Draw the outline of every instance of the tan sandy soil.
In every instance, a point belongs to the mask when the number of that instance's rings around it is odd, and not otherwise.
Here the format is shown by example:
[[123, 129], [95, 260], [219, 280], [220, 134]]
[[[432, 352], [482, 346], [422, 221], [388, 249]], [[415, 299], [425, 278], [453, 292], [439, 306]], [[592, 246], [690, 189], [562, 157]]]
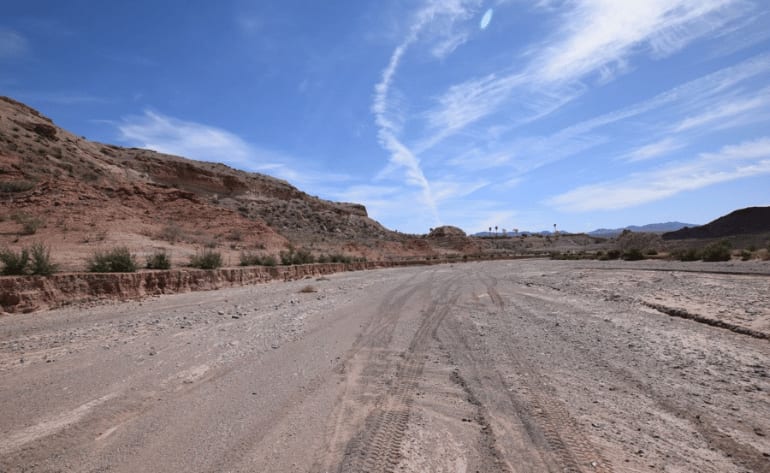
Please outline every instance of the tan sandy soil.
[[767, 267], [755, 268], [756, 276], [682, 272], [699, 266], [678, 265], [674, 273], [649, 270], [654, 266], [534, 260], [391, 269], [340, 274], [325, 278], [160, 297], [144, 301], [0, 317], [0, 472], [190, 471], [351, 472], [770, 472], [770, 345], [769, 341], [650, 310], [639, 301], [657, 294], [666, 301], [740, 321], [750, 306], [758, 310], [750, 322], [764, 331], [767, 320]]

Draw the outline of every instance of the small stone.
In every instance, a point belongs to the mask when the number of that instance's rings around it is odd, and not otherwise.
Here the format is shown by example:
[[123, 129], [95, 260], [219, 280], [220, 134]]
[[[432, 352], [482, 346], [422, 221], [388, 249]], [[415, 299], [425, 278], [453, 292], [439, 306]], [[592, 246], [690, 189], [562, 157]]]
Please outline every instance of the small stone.
[[218, 313], [218, 315], [225, 315], [225, 312], [222, 310], [220, 310], [216, 313]]
[[234, 319], [238, 319], [241, 317], [238, 315], [232, 315], [231, 318]]

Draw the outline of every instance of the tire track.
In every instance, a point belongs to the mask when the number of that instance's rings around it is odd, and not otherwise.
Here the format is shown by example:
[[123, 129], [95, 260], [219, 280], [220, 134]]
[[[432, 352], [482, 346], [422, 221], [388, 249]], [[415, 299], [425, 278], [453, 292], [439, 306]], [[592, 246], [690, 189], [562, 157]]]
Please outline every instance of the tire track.
[[702, 410], [681, 406], [676, 400], [663, 395], [641, 380], [628, 369], [610, 364], [603, 368], [610, 372], [617, 378], [621, 379], [631, 387], [633, 391], [644, 395], [655, 403], [665, 412], [669, 413], [676, 418], [686, 419], [689, 423], [706, 441], [710, 448], [724, 453], [726, 457], [733, 459], [734, 463], [739, 464], [753, 471], [770, 471], [767, 460], [767, 456], [752, 446], [739, 442], [726, 433], [721, 431], [709, 420], [709, 416]]
[[414, 396], [425, 365], [425, 353], [429, 337], [434, 336], [437, 329], [459, 296], [454, 290], [454, 282], [449, 282], [441, 287], [439, 293], [433, 296], [423, 318], [406, 351], [400, 354], [402, 361], [398, 362], [393, 380], [386, 393], [380, 397], [364, 421], [363, 427], [345, 446], [344, 455], [337, 469], [338, 472], [393, 472], [401, 459], [401, 447], [410, 417]]
[[[513, 370], [524, 383], [519, 386], [509, 386], [498, 373], [515, 411], [523, 421], [533, 441], [543, 439], [549, 451], [558, 465], [561, 471], [571, 473], [596, 472], [609, 473], [613, 472], [611, 464], [589, 440], [563, 404], [550, 394], [538, 372], [529, 367], [513, 349], [508, 349], [509, 360], [513, 366]], [[478, 278], [485, 288], [495, 306], [502, 310], [506, 303], [496, 290], [497, 280], [490, 276], [478, 274]], [[519, 310], [514, 302], [513, 307]]]
[[509, 350], [509, 361], [513, 366], [513, 370], [523, 382], [523, 384], [509, 387], [508, 391], [511, 402], [517, 406], [517, 411], [531, 419], [531, 424], [545, 440], [550, 450], [565, 473], [599, 472], [612, 473], [613, 469], [611, 464], [589, 440], [562, 402], [550, 393], [538, 372], [527, 365], [513, 350]]

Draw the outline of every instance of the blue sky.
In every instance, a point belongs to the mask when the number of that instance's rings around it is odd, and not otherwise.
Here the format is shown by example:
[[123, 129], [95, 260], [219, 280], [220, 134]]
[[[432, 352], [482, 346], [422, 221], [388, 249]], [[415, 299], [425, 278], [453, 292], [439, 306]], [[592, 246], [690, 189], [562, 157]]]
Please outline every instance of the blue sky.
[[28, 103], [75, 133], [103, 142], [149, 148], [281, 177], [314, 196], [366, 204], [370, 215], [392, 229], [420, 234], [439, 224], [453, 224], [473, 233], [491, 226], [535, 230], [558, 228], [574, 231], [676, 220], [701, 224], [740, 207], [770, 204], [770, 4], [762, 0], [518, 0], [274, 1], [134, 1], [130, 2], [5, 0], [0, 25], [0, 93]]

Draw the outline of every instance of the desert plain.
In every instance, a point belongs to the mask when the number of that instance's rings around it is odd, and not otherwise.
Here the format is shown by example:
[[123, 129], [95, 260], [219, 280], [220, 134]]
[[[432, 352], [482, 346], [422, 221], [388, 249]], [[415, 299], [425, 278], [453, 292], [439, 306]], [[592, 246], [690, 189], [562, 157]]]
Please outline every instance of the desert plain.
[[529, 259], [370, 270], [212, 291], [160, 296], [141, 301], [93, 303], [0, 318], [0, 472], [618, 472], [769, 472], [770, 460], [770, 263], [761, 261], [716, 263], [564, 261]]

